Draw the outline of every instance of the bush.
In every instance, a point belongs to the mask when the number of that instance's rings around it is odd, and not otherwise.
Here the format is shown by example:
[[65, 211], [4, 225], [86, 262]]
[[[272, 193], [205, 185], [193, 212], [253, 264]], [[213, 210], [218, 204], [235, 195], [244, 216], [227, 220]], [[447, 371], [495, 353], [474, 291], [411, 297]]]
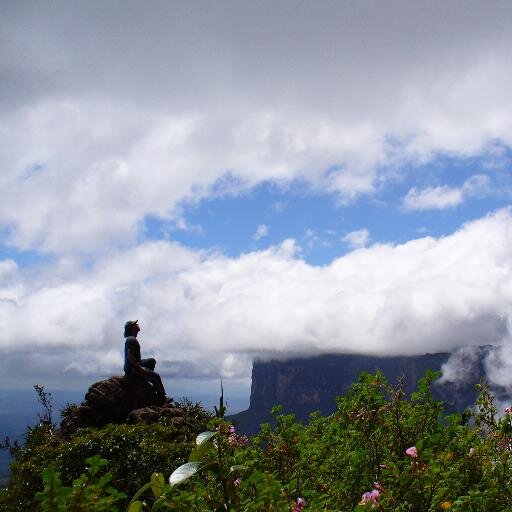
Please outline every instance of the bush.
[[[504, 512], [512, 510], [512, 409], [506, 409], [503, 418], [497, 418], [494, 397], [483, 387], [475, 410], [443, 417], [442, 404], [433, 400], [430, 389], [437, 374], [428, 372], [410, 397], [405, 396], [403, 382], [391, 387], [380, 372], [374, 375], [364, 373], [345, 396], [337, 399], [337, 411], [328, 417], [313, 414], [308, 425], [297, 423], [293, 415], [282, 415], [280, 408], [275, 408], [276, 427], [265, 424], [251, 443], [222, 418], [212, 419], [208, 425], [209, 430], [198, 435], [195, 442], [191, 430], [180, 430], [172, 425], [111, 426], [101, 430], [79, 432], [69, 443], [53, 446], [51, 435], [40, 430], [32, 431], [14, 466], [15, 486], [31, 507], [30, 491], [41, 485], [39, 472], [54, 456], [57, 469], [70, 480], [82, 472], [88, 478], [83, 463], [88, 455], [96, 452], [109, 461], [112, 487], [132, 497], [129, 512], [140, 512], [144, 510], [263, 512], [351, 511], [360, 512], [378, 509], [384, 512], [436, 512], [446, 510], [454, 512]], [[106, 500], [117, 496], [106, 483], [99, 497]], [[26, 507], [18, 506], [12, 510], [30, 510]], [[29, 462], [32, 470], [21, 471]]]
[[0, 510], [26, 511], [39, 510], [34, 495], [43, 489], [42, 470], [51, 467], [60, 474], [63, 486], [69, 486], [83, 474], [87, 472], [87, 459], [97, 455], [106, 460], [112, 477], [111, 486], [130, 497], [148, 479], [155, 470], [166, 471], [184, 461], [192, 448], [197, 432], [204, 429], [211, 415], [198, 405], [187, 402], [180, 403], [186, 411], [183, 417], [162, 420], [158, 423], [129, 425], [125, 424], [110, 424], [103, 428], [97, 429], [92, 428], [79, 430], [68, 440], [63, 440], [50, 423], [43, 423], [27, 430], [23, 447], [14, 453], [14, 461], [11, 465], [11, 479], [8, 488], [0, 493]]
[[34, 495], [40, 506], [41, 512], [119, 512], [118, 502], [127, 497], [109, 485], [112, 478], [111, 473], [102, 474], [102, 467], [109, 463], [97, 455], [86, 460], [88, 466], [87, 471], [74, 481], [71, 487], [63, 486], [60, 477], [60, 473], [52, 468], [45, 469], [42, 474], [44, 490]]
[[279, 408], [275, 408], [276, 428], [264, 425], [249, 447], [238, 441], [232, 426], [222, 421], [210, 423], [211, 431], [199, 436], [188, 464], [176, 469], [156, 500], [146, 495], [146, 502], [138, 501], [136, 510], [165, 507], [170, 510], [207, 512], [212, 510], [251, 511], [367, 511], [376, 509], [392, 512], [430, 512], [446, 510], [457, 512], [511, 511], [512, 415], [496, 420], [493, 398], [486, 389], [482, 389], [477, 412], [442, 417], [442, 403], [432, 401], [430, 387], [437, 374], [429, 373], [419, 382], [417, 391], [409, 398], [403, 394], [403, 381], [392, 387], [379, 372], [375, 375], [363, 374], [348, 394], [337, 400], [337, 411], [327, 418], [314, 413], [308, 426], [296, 423], [292, 415], [281, 415]]

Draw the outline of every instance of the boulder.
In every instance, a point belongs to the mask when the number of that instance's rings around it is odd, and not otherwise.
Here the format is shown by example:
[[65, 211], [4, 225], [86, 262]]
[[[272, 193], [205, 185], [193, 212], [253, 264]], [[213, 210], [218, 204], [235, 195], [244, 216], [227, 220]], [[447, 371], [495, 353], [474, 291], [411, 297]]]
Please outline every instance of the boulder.
[[181, 408], [171, 404], [172, 400], [163, 402], [156, 394], [149, 382], [142, 378], [127, 376], [115, 376], [108, 379], [94, 383], [88, 390], [81, 405], [71, 406], [68, 410], [61, 424], [61, 433], [65, 436], [69, 436], [79, 428], [94, 427], [101, 427], [109, 423], [127, 423], [154, 422], [163, 417], [176, 417], [182, 414]]
[[152, 406], [136, 409], [130, 412], [127, 419], [128, 423], [152, 423], [157, 421], [163, 417], [170, 418], [181, 417], [183, 414], [183, 409], [170, 403], [167, 403], [162, 406]]

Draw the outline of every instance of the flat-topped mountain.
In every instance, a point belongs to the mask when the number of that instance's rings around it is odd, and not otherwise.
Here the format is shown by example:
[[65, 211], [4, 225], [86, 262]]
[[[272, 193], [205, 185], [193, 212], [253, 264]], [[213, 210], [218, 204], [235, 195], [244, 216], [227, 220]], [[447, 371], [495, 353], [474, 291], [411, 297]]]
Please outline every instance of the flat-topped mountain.
[[[240, 430], [250, 434], [257, 432], [261, 423], [270, 420], [269, 412], [274, 405], [282, 405], [285, 413], [295, 413], [298, 419], [306, 420], [311, 412], [318, 410], [327, 415], [335, 410], [335, 397], [345, 394], [363, 371], [374, 373], [378, 370], [382, 371], [390, 383], [395, 383], [401, 377], [405, 377], [405, 390], [408, 394], [415, 389], [419, 378], [423, 376], [426, 370], [438, 371], [450, 358], [450, 353], [436, 353], [417, 356], [400, 356], [384, 357], [348, 354], [334, 354], [284, 360], [257, 361], [253, 362], [251, 394], [249, 409], [232, 416], [231, 420], [236, 421]], [[445, 401], [445, 410], [450, 411], [461, 411], [474, 404], [477, 397], [475, 386], [484, 376], [481, 358], [467, 363], [472, 365], [470, 381], [455, 383], [435, 383], [433, 390], [434, 398]]]

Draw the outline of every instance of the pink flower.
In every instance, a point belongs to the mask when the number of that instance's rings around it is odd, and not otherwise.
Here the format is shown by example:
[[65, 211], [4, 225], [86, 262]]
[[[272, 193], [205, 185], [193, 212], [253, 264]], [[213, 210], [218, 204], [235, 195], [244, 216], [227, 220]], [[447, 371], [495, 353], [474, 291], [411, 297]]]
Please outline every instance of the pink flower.
[[472, 446], [469, 450], [469, 455], [472, 456], [474, 455], [475, 450]]
[[235, 427], [232, 425], [230, 425], [228, 429], [229, 434], [234, 434], [235, 432]]
[[371, 497], [370, 492], [365, 492], [362, 496], [361, 500], [359, 503], [360, 505], [364, 505], [371, 501]]
[[238, 478], [236, 480], [235, 479], [233, 483], [236, 487], [240, 486], [241, 482], [241, 478], [240, 477]]
[[361, 500], [358, 505], [365, 505], [369, 503], [371, 503], [372, 504], [371, 509], [376, 508], [378, 505], [378, 501], [380, 494], [379, 490], [375, 489], [374, 489], [370, 492], [366, 492], [362, 495]]
[[294, 507], [293, 512], [302, 512], [306, 503], [304, 499], [305, 498], [300, 497], [298, 499], [297, 497], [297, 502]]
[[504, 409], [504, 412], [508, 414], [512, 414], [512, 407], [508, 407]]
[[413, 446], [405, 450], [406, 455], [407, 455], [412, 458], [416, 458], [418, 457], [418, 453], [416, 448], [417, 447]]

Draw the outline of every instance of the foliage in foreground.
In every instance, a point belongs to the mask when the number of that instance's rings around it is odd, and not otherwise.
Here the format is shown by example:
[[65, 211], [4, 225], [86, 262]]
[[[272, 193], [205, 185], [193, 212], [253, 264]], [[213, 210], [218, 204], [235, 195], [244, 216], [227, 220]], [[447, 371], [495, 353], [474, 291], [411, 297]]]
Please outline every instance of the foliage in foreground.
[[[11, 478], [8, 488], [0, 492], [0, 511], [25, 511], [40, 510], [41, 505], [35, 500], [35, 494], [43, 490], [43, 471], [51, 467], [57, 474], [61, 487], [73, 487], [73, 481], [85, 477], [90, 483], [103, 476], [103, 470], [93, 474], [89, 473], [91, 465], [87, 460], [96, 455], [108, 462], [107, 468], [111, 476], [109, 486], [130, 497], [149, 479], [154, 471], [165, 471], [187, 460], [188, 454], [193, 447], [196, 434], [205, 428], [211, 415], [198, 405], [186, 401], [179, 403], [187, 410], [183, 418], [172, 418], [153, 424], [112, 424], [100, 429], [91, 428], [78, 430], [70, 440], [64, 441], [51, 423], [47, 421], [28, 429], [23, 447], [12, 446], [14, 461], [11, 465]], [[50, 472], [45, 472], [46, 478], [50, 478]], [[120, 501], [121, 506], [126, 502], [125, 498]], [[70, 507], [61, 510], [76, 510]]]
[[[248, 439], [238, 435], [232, 425], [220, 418], [210, 421], [209, 430], [198, 435], [195, 443], [186, 442], [188, 461], [175, 459], [173, 464], [153, 466], [154, 474], [142, 483], [136, 466], [125, 470], [126, 478], [139, 479], [140, 491], [129, 494], [133, 498], [130, 503], [112, 489], [109, 473], [101, 483], [102, 471], [89, 484], [95, 487], [95, 503], [111, 499], [113, 511], [116, 502], [134, 512], [146, 510], [205, 511], [341, 511], [362, 511], [429, 512], [446, 510], [463, 512], [512, 511], [512, 427], [510, 409], [502, 419], [497, 419], [493, 397], [483, 388], [475, 412], [442, 417], [442, 404], [433, 400], [429, 389], [436, 375], [429, 373], [419, 382], [418, 390], [410, 398], [404, 396], [402, 382], [393, 387], [379, 373], [375, 375], [363, 374], [347, 395], [337, 399], [337, 411], [327, 418], [314, 413], [307, 427], [297, 423], [292, 415], [281, 415], [279, 409], [274, 410], [277, 421], [275, 429], [265, 424], [249, 446]], [[49, 484], [56, 473], [46, 471], [45, 491], [38, 495], [40, 510], [100, 510], [87, 501], [92, 494], [85, 495], [80, 508], [50, 508], [41, 497], [47, 497], [51, 491]], [[118, 463], [115, 457], [110, 457], [109, 470]], [[64, 495], [69, 496], [72, 490], [64, 489]]]
[[112, 476], [109, 472], [99, 475], [103, 466], [107, 465], [107, 461], [97, 456], [86, 459], [88, 466], [86, 472], [74, 481], [70, 487], [62, 485], [59, 472], [51, 468], [44, 470], [42, 474], [44, 489], [36, 494], [35, 498], [40, 504], [42, 510], [57, 512], [65, 512], [73, 510], [84, 512], [115, 512], [119, 511], [117, 504], [127, 496], [110, 486]]
[[511, 511], [512, 505], [511, 410], [501, 419], [497, 419], [493, 398], [486, 389], [482, 389], [475, 414], [465, 413], [442, 418], [442, 404], [431, 399], [430, 387], [435, 377], [434, 373], [427, 373], [410, 399], [404, 396], [402, 382], [393, 388], [386, 383], [381, 375], [364, 374], [348, 394], [337, 401], [337, 411], [330, 417], [313, 415], [308, 426], [297, 425], [292, 415], [277, 415], [277, 427], [273, 430], [266, 424], [248, 448], [226, 422], [213, 422], [211, 431], [199, 435], [188, 463], [174, 471], [167, 486], [154, 498], [132, 503], [133, 510], [151, 509], [208, 511], [213, 510], [256, 511], [366, 511], [375, 509], [399, 512], [420, 512], [448, 510], [462, 512]]

